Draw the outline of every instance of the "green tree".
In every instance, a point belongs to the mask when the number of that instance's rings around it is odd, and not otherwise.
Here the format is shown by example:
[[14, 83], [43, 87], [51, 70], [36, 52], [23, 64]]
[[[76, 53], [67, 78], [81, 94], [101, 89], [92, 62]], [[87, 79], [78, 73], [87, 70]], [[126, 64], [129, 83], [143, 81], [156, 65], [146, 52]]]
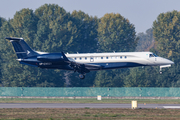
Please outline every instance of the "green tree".
[[[45, 4], [36, 10], [35, 13], [38, 17], [39, 18], [36, 38], [34, 42], [34, 48], [35, 46], [37, 50], [43, 51], [54, 52], [60, 52], [60, 51], [72, 53], [75, 52], [92, 52], [96, 51], [97, 42], [96, 37], [97, 39], [97, 30], [98, 20], [97, 18], [89, 17], [90, 16], [81, 11], [73, 11], [72, 14], [68, 13], [62, 8], [57, 5]], [[71, 83], [71, 86], [80, 86], [82, 82], [76, 77], [77, 75], [74, 76], [74, 74], [70, 72], [64, 71], [60, 71], [61, 74], [64, 74], [62, 78], [60, 79], [66, 79], [67, 83]], [[70, 77], [66, 77], [67, 74]], [[87, 86], [87, 83], [83, 85]], [[93, 84], [89, 84], [90, 87]]]
[[[1, 27], [6, 20], [7, 19], [5, 19], [1, 17], [0, 18], [0, 28], [1, 28]], [[0, 30], [1, 30], [1, 29], [0, 29]]]
[[156, 43], [155, 46], [155, 51], [161, 56], [169, 59], [174, 61], [176, 63], [170, 68], [166, 68], [166, 75], [159, 77], [158, 78], [159, 81], [163, 82], [163, 84], [157, 86], [175, 86], [180, 85], [175, 83], [178, 83], [180, 81], [179, 74], [180, 69], [179, 68], [180, 60], [180, 56], [179, 52], [180, 48], [180, 33], [179, 35], [180, 27], [180, 14], [179, 12], [174, 10], [175, 11], [165, 13], [161, 13], [153, 23], [153, 32]]
[[140, 51], [138, 52], [144, 51], [148, 51], [152, 48], [154, 47], [154, 42], [153, 33], [153, 29], [151, 28], [147, 30], [146, 29], [146, 33], [138, 33], [137, 36], [139, 39], [137, 44], [136, 51]]
[[[97, 42], [98, 44], [97, 37], [97, 33], [98, 21], [97, 17], [93, 17], [88, 15], [81, 11], [73, 11], [71, 15], [72, 20], [75, 24], [77, 28], [77, 31], [76, 36], [77, 36], [75, 40], [77, 42], [76, 46], [74, 50], [75, 51], [83, 53], [87, 53], [96, 52], [97, 50]], [[72, 73], [72, 71], [70, 75], [69, 73], [69, 80], [70, 86], [82, 87], [86, 87], [93, 86], [94, 81], [96, 73], [97, 72], [91, 72], [86, 74], [86, 77], [82, 82], [81, 78], [80, 80], [77, 73]]]
[[21, 11], [17, 12], [16, 13], [14, 17], [14, 18], [9, 21], [2, 27], [1, 35], [1, 43], [4, 43], [4, 47], [3, 45], [2, 49], [4, 51], [2, 56], [3, 62], [2, 78], [3, 84], [5, 86], [55, 86], [64, 86], [64, 80], [58, 78], [62, 78], [62, 74], [57, 70], [45, 70], [28, 66], [26, 66], [19, 64], [16, 60], [16, 56], [14, 52], [11, 44], [4, 40], [5, 36], [12, 36], [23, 37], [28, 44], [32, 47], [34, 43], [34, 41], [37, 31], [37, 26], [39, 18], [34, 14], [32, 10], [28, 9], [22, 9]]
[[[75, 24], [77, 28], [77, 31], [76, 36], [78, 36], [76, 40], [78, 44], [77, 45], [76, 51], [78, 50], [78, 52], [83, 52], [87, 53], [87, 52], [91, 53], [92, 52], [96, 52], [97, 50], [97, 36], [98, 32], [97, 31], [99, 19], [96, 17], [88, 16], [90, 15], [83, 13], [85, 12], [79, 11], [73, 11], [71, 15], [72, 19]], [[80, 48], [79, 51], [77, 48]]]
[[1, 72], [2, 76], [1, 81], [3, 86], [7, 86], [11, 83], [12, 79], [12, 76], [11, 76], [13, 73], [10, 74], [9, 70], [13, 70], [13, 64], [12, 64], [13, 62], [16, 63], [15, 58], [16, 60], [16, 56], [13, 54], [13, 50], [10, 42], [8, 42], [4, 39], [7, 35], [8, 36], [13, 33], [13, 28], [10, 23], [11, 22], [7, 21], [2, 25], [0, 33], [0, 43], [1, 59], [1, 68], [2, 66]]
[[171, 11], [173, 12], [162, 13], [156, 18], [158, 19], [154, 21], [153, 26], [153, 32], [155, 39], [155, 40], [157, 43], [157, 48], [156, 50], [160, 52], [160, 54], [164, 57], [173, 58], [173, 59], [179, 56], [180, 36], [179, 32], [180, 28], [180, 13], [177, 11]]
[[[2, 64], [1, 66], [2, 62], [1, 53], [0, 55], [0, 83], [1, 85], [2, 74], [1, 72], [2, 68]], [[6, 20], [4, 18], [0, 17], [0, 30], [1, 32], [1, 27]], [[1, 50], [0, 51], [2, 54]]]
[[[114, 51], [121, 52], [127, 52], [134, 51], [136, 47], [138, 38], [137, 40], [135, 33], [136, 34], [135, 30], [134, 25], [130, 23], [128, 19], [126, 19], [119, 14], [115, 14], [111, 13], [112, 14], [106, 14], [100, 19], [98, 27], [98, 50], [101, 52], [110, 52]], [[115, 86], [117, 87], [121, 87], [125, 84], [123, 83], [124, 79], [126, 74], [127, 76], [128, 70], [129, 69], [118, 69], [120, 70], [115, 70], [99, 71], [97, 72], [95, 80], [94, 85], [100, 87], [111, 86], [111, 87]]]
[[115, 70], [99, 71], [97, 72], [94, 84], [94, 86], [99, 87], [120, 87], [124, 86], [124, 78], [125, 80], [127, 73], [128, 75], [128, 69], [117, 69], [119, 70]]
[[74, 39], [73, 40], [72, 32], [74, 32], [76, 31], [70, 17], [70, 13], [67, 13], [63, 8], [53, 4], [46, 4], [40, 7], [41, 8], [36, 9], [35, 13], [36, 15], [39, 19], [37, 26], [37, 33], [36, 38], [34, 44], [34, 46], [37, 50], [51, 52], [58, 52], [62, 51], [66, 52], [73, 47]]
[[35, 74], [35, 72], [31, 67], [27, 67], [19, 64], [16, 60], [17, 58], [15, 53], [13, 50], [12, 44], [11, 43], [6, 41], [4, 38], [10, 36], [24, 37], [31, 46], [32, 44], [31, 40], [35, 33], [34, 29], [31, 27], [34, 26], [36, 24], [34, 18], [35, 20], [35, 17], [32, 10], [28, 9], [23, 9], [20, 11], [15, 13], [14, 19], [12, 19], [6, 22], [1, 28], [2, 29], [1, 34], [1, 44], [3, 44], [2, 49], [1, 49], [3, 52], [2, 56], [1, 56], [3, 60], [3, 64], [2, 66], [3, 70], [1, 70], [2, 74], [2, 82], [4, 86], [29, 86], [29, 82], [31, 82], [31, 85], [35, 84], [35, 80], [36, 76], [32, 73], [34, 72]]
[[[19, 37], [23, 37], [25, 41], [29, 44], [29, 46], [38, 51], [53, 52], [60, 52], [62, 51], [72, 53], [75, 51], [80, 52], [93, 52], [97, 51], [97, 33], [98, 21], [97, 17], [91, 17], [83, 12], [81, 11], [75, 11], [71, 14], [67, 12], [61, 7], [57, 5], [53, 4], [46, 4], [36, 9], [34, 13], [32, 9], [23, 9], [16, 12], [13, 19], [5, 22], [2, 27], [2, 31], [0, 31], [0, 42], [2, 47], [0, 49], [2, 53], [0, 57], [2, 57], [2, 80], [4, 86], [58, 86], [64, 86], [65, 80], [67, 77], [65, 76], [67, 72], [60, 70], [48, 70], [37, 68], [32, 67], [19, 64], [16, 60], [17, 58], [14, 51], [11, 43], [3, 39], [8, 36]], [[95, 80], [90, 78], [96, 74], [90, 73], [88, 78], [89, 80], [83, 82], [83, 85], [78, 83], [79, 79], [78, 80], [70, 75], [69, 79], [72, 81], [71, 85], [74, 86], [74, 85], [91, 86], [93, 85], [93, 80]]]
[[119, 14], [115, 14], [111, 13], [112, 14], [105, 14], [100, 20], [98, 27], [98, 36], [99, 48], [101, 52], [113, 52], [111, 51], [123, 52], [134, 51], [137, 43], [136, 34], [135, 30], [134, 25], [130, 23], [128, 19], [126, 19]]
[[128, 74], [124, 80], [124, 86], [127, 87], [155, 87], [155, 86], [157, 82], [157, 78], [153, 75], [156, 75], [157, 76], [159, 72], [157, 67], [152, 67], [146, 66], [148, 67], [140, 67], [130, 68], [129, 74]]

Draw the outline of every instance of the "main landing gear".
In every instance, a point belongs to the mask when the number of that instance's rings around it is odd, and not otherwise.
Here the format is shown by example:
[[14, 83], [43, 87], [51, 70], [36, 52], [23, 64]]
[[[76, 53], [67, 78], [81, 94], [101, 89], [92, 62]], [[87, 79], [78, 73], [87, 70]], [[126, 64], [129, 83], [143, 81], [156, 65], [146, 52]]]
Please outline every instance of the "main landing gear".
[[160, 74], [162, 74], [162, 68], [171, 67], [171, 63], [170, 65], [161, 65], [160, 68]]
[[79, 76], [80, 79], [84, 79], [85, 78], [85, 74], [89, 72], [91, 72], [87, 69], [86, 69], [84, 64], [79, 64], [71, 62], [73, 63], [70, 64], [70, 68], [71, 66], [74, 70], [74, 72], [76, 72], [80, 73]]
[[86, 78], [85, 77], [85, 75], [83, 74], [79, 74], [79, 78], [82, 79]]

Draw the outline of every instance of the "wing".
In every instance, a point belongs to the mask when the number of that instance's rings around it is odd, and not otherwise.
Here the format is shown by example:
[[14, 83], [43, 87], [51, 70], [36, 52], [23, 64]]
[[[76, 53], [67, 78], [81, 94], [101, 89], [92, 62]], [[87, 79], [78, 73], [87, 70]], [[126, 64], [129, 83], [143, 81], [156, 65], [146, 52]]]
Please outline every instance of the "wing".
[[99, 70], [103, 68], [104, 67], [100, 65], [88, 64], [84, 63], [80, 63], [73, 61], [69, 60], [65, 55], [63, 52], [61, 52], [63, 56], [65, 62], [68, 63], [70, 67], [74, 69], [74, 72], [76, 72], [76, 71], [83, 74], [86, 73], [87, 73], [94, 70]]

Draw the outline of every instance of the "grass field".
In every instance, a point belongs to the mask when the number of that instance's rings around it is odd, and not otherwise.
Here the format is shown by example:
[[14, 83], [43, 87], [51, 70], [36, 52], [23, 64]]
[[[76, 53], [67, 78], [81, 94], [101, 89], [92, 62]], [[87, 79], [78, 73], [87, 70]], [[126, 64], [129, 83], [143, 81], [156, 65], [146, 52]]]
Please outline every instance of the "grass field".
[[[158, 120], [165, 119], [179, 119], [180, 117], [180, 109], [134, 109], [136, 110], [131, 109], [111, 108], [75, 108], [77, 109], [71, 108], [73, 109], [65, 108], [5, 108], [0, 108], [0, 119], [52, 119], [50, 120], [55, 119], [76, 120], [80, 120], [105, 119], [109, 120], [114, 119], [160, 119]], [[0, 103], [127, 103], [131, 103], [132, 99], [103, 99], [99, 101], [95, 99], [50, 99], [36, 98], [32, 99], [24, 98], [0, 98]], [[155, 104], [180, 104], [180, 100], [165, 100], [149, 99], [151, 100], [145, 99], [136, 99], [140, 105], [140, 103]]]
[[61, 108], [53, 109], [55, 108], [31, 108], [25, 109], [21, 108], [17, 108], [15, 109], [0, 109], [0, 119], [52, 119], [50, 120], [55, 119], [76, 120], [88, 120], [97, 119], [101, 120], [108, 119], [106, 120], [117, 119], [157, 119], [161, 120], [170, 119], [179, 119], [180, 117], [180, 109], [134, 109], [136, 110], [128, 109], [115, 109], [111, 108], [107, 109], [87, 108], [79, 108], [75, 109]]
[[[57, 99], [49, 98], [46, 99], [42, 98], [0, 98], [0, 103], [131, 103], [132, 99], [102, 99], [101, 101], [94, 99], [96, 98], [88, 99], [67, 99], [55, 98]], [[153, 104], [180, 104], [180, 99], [134, 99], [137, 100], [140, 105], [140, 103], [144, 104], [142, 103]]]

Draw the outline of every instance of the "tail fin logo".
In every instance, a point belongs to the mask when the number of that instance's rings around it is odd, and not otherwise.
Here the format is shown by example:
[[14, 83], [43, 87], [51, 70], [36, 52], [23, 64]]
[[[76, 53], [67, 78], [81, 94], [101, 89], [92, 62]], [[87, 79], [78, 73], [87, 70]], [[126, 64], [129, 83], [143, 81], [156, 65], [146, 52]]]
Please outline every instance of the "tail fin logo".
[[27, 55], [30, 54], [30, 51], [27, 50]]

